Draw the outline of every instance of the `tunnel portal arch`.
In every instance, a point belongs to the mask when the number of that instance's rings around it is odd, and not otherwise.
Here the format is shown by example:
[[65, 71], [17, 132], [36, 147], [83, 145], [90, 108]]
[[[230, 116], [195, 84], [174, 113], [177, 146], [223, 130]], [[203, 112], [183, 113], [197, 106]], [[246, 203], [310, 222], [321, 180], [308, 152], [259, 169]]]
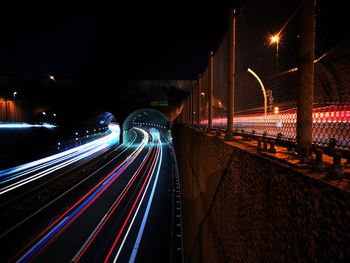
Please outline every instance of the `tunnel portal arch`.
[[170, 129], [171, 123], [168, 118], [165, 114], [157, 110], [150, 108], [143, 108], [134, 111], [127, 116], [123, 123], [122, 129], [124, 134], [124, 142], [128, 140], [128, 138], [126, 135], [131, 128], [136, 127], [147, 128], [145, 129], [152, 128], [156, 128], [165, 136], [170, 138]]

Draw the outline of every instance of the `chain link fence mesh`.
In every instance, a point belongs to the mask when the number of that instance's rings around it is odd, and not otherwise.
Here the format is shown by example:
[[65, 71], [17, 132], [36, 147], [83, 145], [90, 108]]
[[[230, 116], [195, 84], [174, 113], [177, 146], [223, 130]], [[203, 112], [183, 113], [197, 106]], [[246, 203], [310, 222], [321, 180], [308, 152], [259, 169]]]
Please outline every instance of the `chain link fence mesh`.
[[[295, 142], [296, 137], [298, 68], [298, 50], [300, 43], [302, 6], [304, 1], [292, 1], [287, 3], [283, 1], [246, 1], [237, 16], [236, 37], [236, 62], [234, 101], [234, 128], [240, 132], [271, 136]], [[326, 145], [331, 143], [338, 147], [350, 149], [350, 34], [334, 29], [343, 28], [344, 12], [340, 12], [346, 5], [340, 1], [336, 6], [324, 0], [318, 0], [315, 12], [316, 25], [315, 40], [313, 123], [313, 144]], [[214, 55], [213, 126], [217, 128], [227, 128], [228, 65], [229, 49], [228, 33], [226, 33]], [[201, 104], [201, 125], [208, 125], [208, 66], [202, 75]], [[271, 38], [278, 35], [279, 39]]]

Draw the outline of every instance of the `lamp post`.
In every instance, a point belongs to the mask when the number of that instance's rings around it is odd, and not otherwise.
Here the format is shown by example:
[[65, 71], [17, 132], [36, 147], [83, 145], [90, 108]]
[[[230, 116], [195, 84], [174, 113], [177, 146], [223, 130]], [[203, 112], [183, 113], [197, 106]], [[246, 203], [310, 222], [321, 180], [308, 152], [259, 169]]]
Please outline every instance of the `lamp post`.
[[275, 34], [275, 35], [270, 36], [270, 44], [273, 45], [271, 44], [276, 44], [276, 58], [278, 61], [278, 54], [279, 48], [280, 36], [279, 34]]
[[253, 75], [257, 80], [259, 83], [263, 93], [264, 99], [264, 115], [268, 114], [267, 113], [267, 97], [265, 88], [261, 80], [257, 74], [252, 70], [249, 67], [247, 71]]

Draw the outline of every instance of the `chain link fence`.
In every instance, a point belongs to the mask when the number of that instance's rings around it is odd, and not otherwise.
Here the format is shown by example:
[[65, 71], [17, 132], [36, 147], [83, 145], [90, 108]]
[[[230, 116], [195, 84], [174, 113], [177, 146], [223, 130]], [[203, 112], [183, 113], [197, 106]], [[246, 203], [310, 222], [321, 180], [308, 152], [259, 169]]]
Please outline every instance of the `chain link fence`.
[[[248, 0], [239, 11], [236, 20], [236, 44], [234, 100], [234, 128], [240, 132], [269, 136], [296, 142], [297, 112], [297, 92], [301, 74], [298, 68], [300, 64], [300, 39], [303, 33], [302, 25], [304, 13], [302, 7], [306, 0], [285, 2], [281, 1], [256, 1]], [[350, 40], [349, 33], [335, 29], [343, 27], [344, 16], [345, 4], [340, 1], [337, 6], [324, 0], [318, 0], [315, 13], [315, 29], [314, 92], [312, 121], [312, 138], [314, 144], [323, 145], [333, 144], [341, 148], [350, 149]], [[214, 52], [214, 83], [212, 100], [213, 104], [213, 127], [217, 128], [226, 129], [227, 123], [229, 44], [229, 34], [225, 33], [219, 47]], [[201, 85], [201, 98], [200, 125], [208, 125], [209, 100], [208, 96], [209, 86], [209, 66], [200, 77]]]

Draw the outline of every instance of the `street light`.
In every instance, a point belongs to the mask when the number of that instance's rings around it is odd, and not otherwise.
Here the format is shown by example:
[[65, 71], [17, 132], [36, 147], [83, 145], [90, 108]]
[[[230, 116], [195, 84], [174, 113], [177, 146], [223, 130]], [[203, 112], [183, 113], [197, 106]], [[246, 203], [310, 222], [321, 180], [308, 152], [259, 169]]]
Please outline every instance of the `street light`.
[[275, 35], [270, 36], [270, 45], [275, 44], [276, 44], [276, 57], [278, 60], [278, 51], [280, 39], [280, 35], [279, 34], [275, 34]]
[[49, 75], [49, 79], [53, 81], [56, 81], [55, 77], [53, 75]]
[[13, 92], [14, 101], [16, 98], [17, 92], [15, 92], [17, 91]]
[[268, 114], [267, 113], [267, 97], [265, 88], [261, 80], [257, 74], [252, 70], [249, 68], [246, 70], [253, 75], [259, 83], [263, 93], [264, 99], [264, 115]]

